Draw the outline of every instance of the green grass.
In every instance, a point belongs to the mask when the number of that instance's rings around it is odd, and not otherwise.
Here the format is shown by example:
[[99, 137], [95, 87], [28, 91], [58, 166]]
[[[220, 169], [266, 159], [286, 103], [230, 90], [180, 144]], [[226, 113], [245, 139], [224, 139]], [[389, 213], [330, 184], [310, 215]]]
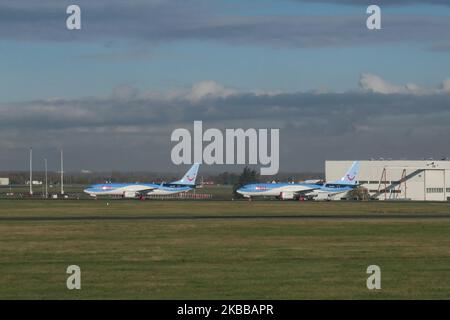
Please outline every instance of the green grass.
[[320, 214], [325, 215], [380, 214], [437, 214], [450, 215], [450, 202], [437, 202], [433, 203], [425, 202], [398, 202], [394, 203], [381, 201], [365, 202], [332, 202], [266, 201], [211, 201], [149, 200], [144, 201], [132, 200], [102, 200], [41, 200], [37, 201], [27, 200], [0, 200], [0, 217], [11, 216], [88, 216], [92, 215], [101, 216], [122, 216], [126, 215], [137, 216], [156, 216], [215, 215], [219, 216], [236, 215], [271, 215], [309, 215]]
[[[212, 299], [450, 299], [450, 219], [416, 219], [344, 220], [233, 219], [191, 220], [8, 221], [0, 220], [0, 299]], [[141, 215], [252, 215], [355, 214], [424, 213], [450, 215], [449, 203], [310, 203], [269, 201], [265, 202], [163, 201], [11, 201], [1, 200], [0, 205], [0, 217], [36, 216]], [[82, 270], [82, 291], [66, 290], [66, 267], [71, 264], [78, 264]], [[366, 267], [372, 264], [380, 265], [382, 272], [382, 291], [369, 291], [366, 287]]]

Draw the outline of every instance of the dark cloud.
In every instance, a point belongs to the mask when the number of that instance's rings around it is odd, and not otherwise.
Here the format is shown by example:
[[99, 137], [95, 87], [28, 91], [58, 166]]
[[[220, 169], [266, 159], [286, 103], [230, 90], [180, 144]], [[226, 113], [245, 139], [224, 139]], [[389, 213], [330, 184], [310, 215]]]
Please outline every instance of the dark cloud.
[[354, 5], [358, 5], [367, 7], [370, 4], [374, 4], [382, 6], [394, 6], [415, 5], [419, 4], [436, 5], [450, 5], [450, 0], [426, 0], [428, 1], [420, 0], [373, 0], [368, 2], [367, 0], [291, 0], [293, 1], [302, 2], [317, 3], [319, 2], [324, 3], [337, 4]]
[[[364, 10], [360, 15], [347, 16], [343, 15], [309, 16], [303, 15], [273, 16], [224, 14], [217, 2], [197, 0], [135, 1], [131, 3], [117, 0], [77, 1], [82, 9], [82, 31], [68, 31], [65, 27], [66, 14], [65, 9], [70, 1], [15, 1], [7, 0], [0, 3], [0, 38], [17, 40], [76, 41], [99, 41], [107, 44], [113, 41], [133, 41], [141, 43], [155, 43], [184, 40], [198, 40], [219, 41], [231, 44], [253, 44], [276, 47], [290, 46], [295, 47], [341, 46], [406, 42], [435, 43], [450, 42], [450, 21], [447, 17], [400, 15], [383, 15], [383, 30], [375, 32], [368, 31], [365, 24], [366, 15]], [[408, 1], [396, 1], [396, 3], [405, 3]], [[357, 3], [357, 1], [347, 1], [347, 3]]]
[[251, 93], [237, 93], [221, 98], [215, 97], [205, 98], [195, 102], [181, 97], [170, 99], [140, 98], [133, 95], [112, 96], [104, 99], [52, 100], [0, 105], [0, 128], [1, 142], [0, 169], [11, 169], [11, 165], [25, 169], [27, 164], [26, 150], [30, 145], [39, 150], [56, 150], [63, 145], [68, 155], [68, 165], [73, 169], [115, 169], [164, 170], [170, 168], [171, 133], [174, 128], [184, 127], [192, 130], [193, 120], [202, 120], [205, 128], [281, 128], [281, 170], [321, 170], [325, 159], [363, 159], [373, 157], [411, 158], [438, 157], [450, 154], [450, 144], [448, 138], [450, 134], [450, 94], [444, 93], [425, 95], [401, 94], [380, 94], [364, 92], [322, 94], [302, 93], [267, 95], [258, 95]]

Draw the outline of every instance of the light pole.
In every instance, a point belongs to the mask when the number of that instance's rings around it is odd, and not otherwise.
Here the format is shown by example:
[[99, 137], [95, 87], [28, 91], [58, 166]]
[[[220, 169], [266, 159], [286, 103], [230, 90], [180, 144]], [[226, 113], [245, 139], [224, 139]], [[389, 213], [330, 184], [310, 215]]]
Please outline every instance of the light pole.
[[32, 182], [32, 148], [30, 148], [30, 157], [29, 155], [30, 159], [30, 166], [29, 170], [30, 168], [29, 190], [30, 196], [34, 195], [33, 194], [32, 185], [33, 180]]
[[64, 195], [64, 180], [63, 176], [64, 178], [63, 159], [63, 149], [61, 149], [61, 183], [60, 181], [61, 187], [61, 195]]
[[47, 160], [48, 159], [44, 158], [45, 168], [45, 198], [48, 198], [48, 181]]

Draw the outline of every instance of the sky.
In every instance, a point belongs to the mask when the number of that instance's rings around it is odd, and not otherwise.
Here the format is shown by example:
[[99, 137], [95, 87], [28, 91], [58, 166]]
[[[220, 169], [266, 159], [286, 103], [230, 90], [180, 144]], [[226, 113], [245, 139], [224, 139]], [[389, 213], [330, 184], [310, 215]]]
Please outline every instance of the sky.
[[[280, 128], [280, 171], [323, 171], [325, 160], [385, 158], [403, 159], [442, 158], [450, 154], [450, 0], [418, 1], [408, 0], [374, 1], [346, 0], [342, 1], [282, 0], [139, 0], [133, 1], [105, 0], [88, 1], [42, 0], [2, 0], [0, 7], [0, 170], [25, 170], [28, 166], [28, 148], [33, 147], [35, 159], [48, 158], [50, 167], [57, 169], [59, 149], [64, 147], [66, 168], [71, 171], [88, 170], [98, 171], [121, 170], [167, 171], [177, 167], [171, 163], [170, 152], [174, 144], [170, 140], [171, 132], [178, 127], [192, 130], [194, 120], [202, 120], [204, 128]], [[75, 3], [81, 7], [81, 30], [66, 30], [66, 7]], [[381, 8], [382, 30], [367, 30], [368, 4], [378, 4]], [[234, 166], [211, 166], [206, 171], [235, 170]]]

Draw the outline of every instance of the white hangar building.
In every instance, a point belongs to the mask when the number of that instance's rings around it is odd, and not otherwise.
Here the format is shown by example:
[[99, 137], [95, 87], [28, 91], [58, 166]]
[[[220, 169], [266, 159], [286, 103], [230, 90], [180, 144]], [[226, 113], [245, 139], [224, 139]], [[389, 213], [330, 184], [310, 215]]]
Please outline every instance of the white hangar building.
[[[370, 192], [371, 197], [381, 200], [405, 200], [428, 201], [450, 201], [450, 161], [446, 160], [421, 160], [417, 161], [405, 160], [369, 160], [365, 161], [360, 161], [360, 171], [357, 178], [359, 183]], [[345, 173], [351, 165], [353, 161], [326, 161], [325, 165], [326, 181], [332, 181], [340, 179]]]

